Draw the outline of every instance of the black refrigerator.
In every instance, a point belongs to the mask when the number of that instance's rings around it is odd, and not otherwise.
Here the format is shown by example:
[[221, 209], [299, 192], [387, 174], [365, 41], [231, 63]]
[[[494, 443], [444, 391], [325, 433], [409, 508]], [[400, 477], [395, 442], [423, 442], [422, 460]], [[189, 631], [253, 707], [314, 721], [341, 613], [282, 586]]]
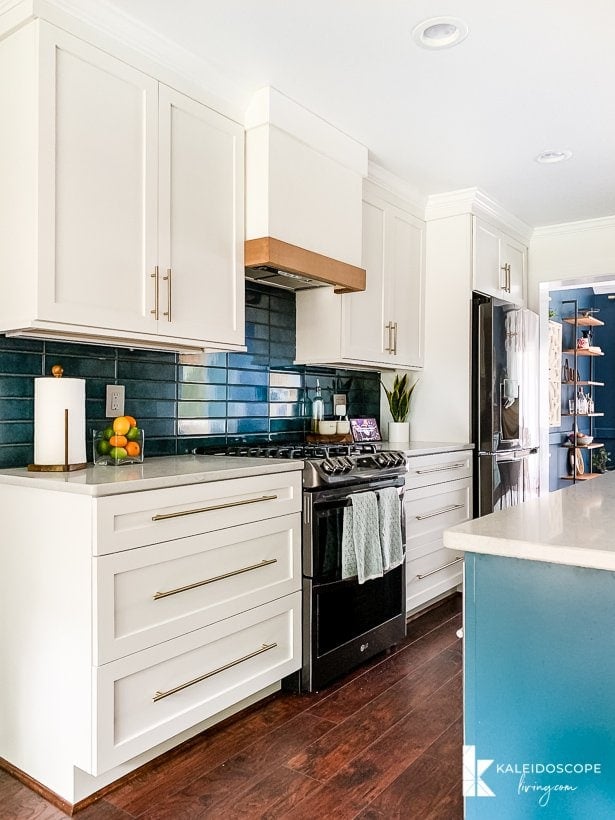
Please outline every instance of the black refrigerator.
[[474, 514], [480, 516], [518, 504], [539, 494], [540, 476], [539, 451], [539, 318], [537, 314], [507, 302], [474, 292], [472, 307], [472, 429], [474, 445]]

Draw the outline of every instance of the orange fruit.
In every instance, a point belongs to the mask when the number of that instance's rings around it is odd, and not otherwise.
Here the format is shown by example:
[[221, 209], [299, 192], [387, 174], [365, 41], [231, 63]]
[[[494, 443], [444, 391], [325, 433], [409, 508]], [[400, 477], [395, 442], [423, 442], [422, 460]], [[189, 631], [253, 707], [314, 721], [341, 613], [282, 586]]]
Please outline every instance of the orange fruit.
[[137, 427], [137, 423], [136, 419], [133, 416], [127, 415], [124, 417], [129, 420], [131, 428], [132, 427]]
[[119, 435], [117, 434], [112, 436], [109, 440], [109, 444], [113, 447], [125, 447], [127, 442], [127, 438], [123, 435]]
[[132, 425], [131, 423], [131, 419], [125, 416], [119, 416], [114, 419], [113, 424], [113, 430], [116, 434], [124, 436], [128, 431]]
[[127, 451], [128, 456], [133, 457], [137, 457], [140, 453], [140, 446], [138, 442], [134, 441], [128, 441], [125, 445], [126, 453]]

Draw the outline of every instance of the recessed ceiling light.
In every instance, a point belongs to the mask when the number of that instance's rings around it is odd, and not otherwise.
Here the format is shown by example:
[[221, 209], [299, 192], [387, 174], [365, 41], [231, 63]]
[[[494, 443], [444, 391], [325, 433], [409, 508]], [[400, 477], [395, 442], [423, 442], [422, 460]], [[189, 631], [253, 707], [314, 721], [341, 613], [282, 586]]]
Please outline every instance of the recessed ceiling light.
[[412, 31], [412, 37], [415, 42], [422, 47], [432, 49], [441, 49], [451, 47], [461, 42], [467, 37], [469, 30], [467, 24], [458, 18], [448, 17], [434, 17], [426, 20], [418, 24]]
[[547, 164], [561, 162], [570, 159], [572, 156], [572, 151], [568, 150], [547, 150], [542, 152], [537, 156], [535, 157], [535, 161], [542, 164]]

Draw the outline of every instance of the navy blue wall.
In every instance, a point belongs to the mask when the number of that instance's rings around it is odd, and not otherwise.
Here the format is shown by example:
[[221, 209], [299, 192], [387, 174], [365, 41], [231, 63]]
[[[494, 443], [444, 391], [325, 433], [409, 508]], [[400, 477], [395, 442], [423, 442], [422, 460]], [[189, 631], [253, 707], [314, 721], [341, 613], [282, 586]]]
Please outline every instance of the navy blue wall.
[[[603, 442], [611, 455], [615, 450], [615, 384], [611, 374], [615, 373], [615, 304], [605, 296], [595, 296], [591, 287], [550, 292], [550, 309], [555, 311], [554, 322], [573, 315], [574, 304], [565, 304], [566, 300], [576, 300], [579, 310], [585, 308], [600, 308], [596, 317], [605, 322], [605, 326], [593, 329], [593, 344], [601, 347], [606, 356], [598, 358], [577, 357], [577, 367], [581, 379], [588, 380], [590, 372], [590, 360], [593, 365], [593, 381], [605, 381], [605, 387], [594, 387], [593, 392], [596, 412], [604, 412], [605, 416], [594, 419], [593, 432], [596, 441]], [[561, 446], [568, 432], [573, 429], [573, 418], [563, 415], [561, 427], [551, 427], [549, 437], [550, 467], [550, 491], [569, 486], [570, 482], [560, 478], [570, 472], [568, 461], [569, 452]], [[574, 326], [562, 322], [562, 350], [573, 349], [576, 344]], [[568, 412], [568, 399], [573, 397], [573, 388], [562, 389], [562, 413]], [[578, 419], [578, 430], [588, 433], [590, 426], [589, 419]], [[564, 354], [562, 358], [562, 368], [567, 358], [569, 367], [573, 368], [573, 356]], [[585, 470], [589, 471], [589, 451], [584, 451]], [[583, 387], [586, 394], [589, 388]]]
[[295, 350], [295, 299], [293, 293], [246, 283], [246, 353], [178, 354], [89, 345], [17, 339], [0, 336], [0, 468], [25, 465], [33, 461], [33, 409], [34, 376], [49, 375], [52, 364], [61, 363], [66, 376], [86, 378], [87, 457], [91, 460], [90, 431], [105, 427], [105, 386], [116, 381], [126, 386], [126, 412], [136, 417], [145, 432], [145, 456], [183, 454], [198, 445], [215, 446], [233, 442], [272, 439], [302, 440], [307, 428], [317, 377], [320, 381], [327, 415], [332, 413], [332, 393], [343, 392], [349, 396], [349, 415], [379, 417], [380, 397], [379, 374], [293, 365]]

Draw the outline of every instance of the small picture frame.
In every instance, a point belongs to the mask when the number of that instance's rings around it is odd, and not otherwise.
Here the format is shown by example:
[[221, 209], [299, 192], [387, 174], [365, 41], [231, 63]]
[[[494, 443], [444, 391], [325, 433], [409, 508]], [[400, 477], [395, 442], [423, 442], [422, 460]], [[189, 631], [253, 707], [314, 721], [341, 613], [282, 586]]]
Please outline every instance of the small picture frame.
[[373, 442], [382, 440], [376, 419], [371, 417], [359, 418], [350, 419], [350, 424], [354, 442]]

